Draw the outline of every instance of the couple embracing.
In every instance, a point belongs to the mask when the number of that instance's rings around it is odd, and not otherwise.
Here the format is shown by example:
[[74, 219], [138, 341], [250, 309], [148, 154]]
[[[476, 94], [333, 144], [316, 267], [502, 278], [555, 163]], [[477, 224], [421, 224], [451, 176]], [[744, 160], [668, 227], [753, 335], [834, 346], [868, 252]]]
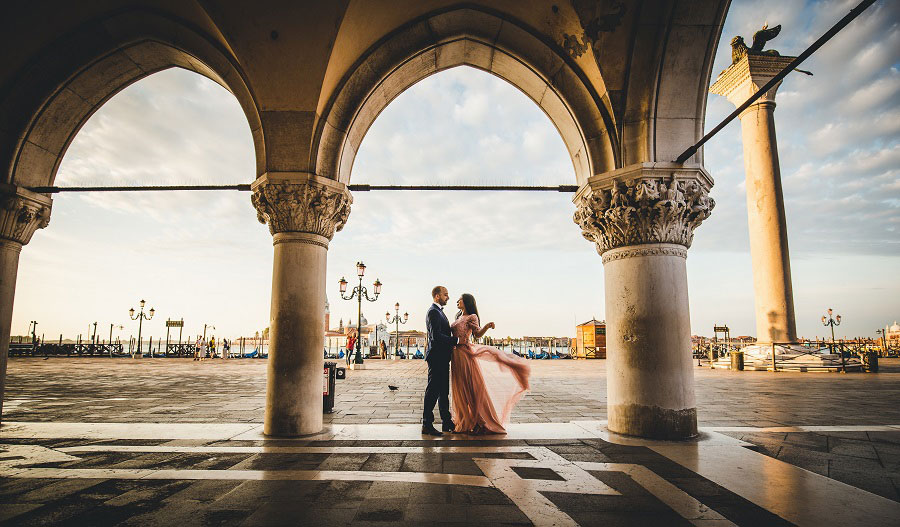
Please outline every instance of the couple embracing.
[[[441, 432], [434, 428], [434, 405], [438, 403], [443, 432], [475, 434], [504, 433], [511, 410], [529, 388], [530, 365], [523, 359], [491, 346], [477, 344], [472, 340], [479, 338], [496, 326], [491, 321], [481, 327], [474, 296], [464, 293], [457, 302], [458, 313], [452, 325], [442, 310], [449, 300], [448, 290], [441, 285], [432, 290], [433, 303], [426, 316], [427, 340], [425, 358], [428, 368], [428, 379], [425, 391], [422, 434], [441, 437]], [[452, 391], [452, 409], [449, 396]]]

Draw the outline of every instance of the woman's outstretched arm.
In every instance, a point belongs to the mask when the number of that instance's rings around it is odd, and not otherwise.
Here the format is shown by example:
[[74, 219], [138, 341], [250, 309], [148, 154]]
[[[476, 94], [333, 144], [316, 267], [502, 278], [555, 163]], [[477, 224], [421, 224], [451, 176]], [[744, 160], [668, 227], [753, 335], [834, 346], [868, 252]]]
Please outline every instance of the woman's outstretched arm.
[[476, 338], [480, 338], [489, 330], [487, 329], [492, 329], [496, 327], [494, 322], [489, 322], [479, 329], [474, 332], [473, 335]]

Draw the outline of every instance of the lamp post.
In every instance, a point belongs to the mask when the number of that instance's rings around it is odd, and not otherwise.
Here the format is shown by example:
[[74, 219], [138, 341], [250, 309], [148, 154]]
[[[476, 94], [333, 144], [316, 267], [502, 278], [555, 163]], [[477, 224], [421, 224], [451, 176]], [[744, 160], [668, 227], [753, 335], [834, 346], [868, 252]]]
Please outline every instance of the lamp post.
[[121, 325], [117, 326], [111, 322], [110, 326], [109, 341], [109, 349], [110, 357], [112, 357], [113, 351], [113, 328], [116, 327], [121, 330], [125, 327]]
[[399, 336], [399, 324], [405, 324], [408, 320], [408, 312], [405, 312], [401, 320], [399, 313], [399, 302], [395, 304], [395, 314], [393, 318], [391, 316], [389, 312], [386, 312], [386, 319], [387, 323], [395, 323], [395, 332], [396, 338], [394, 358], [396, 358], [399, 352], [400, 347]]
[[[834, 326], [841, 324], [841, 315], [837, 315], [832, 319], [833, 311], [830, 307], [827, 311], [827, 315], [823, 315], [821, 319], [824, 326], [828, 326], [831, 328], [832, 340], [832, 355], [834, 351], [835, 343]], [[842, 373], [846, 373], [845, 359], [844, 358], [843, 351], [840, 351], [841, 357]]]
[[29, 326], [29, 332], [31, 333], [32, 337], [32, 343], [33, 345], [36, 341], [36, 327], [38, 323], [39, 322], [32, 320], [34, 321], [30, 321]]
[[141, 358], [141, 340], [142, 320], [151, 320], [156, 310], [151, 307], [149, 311], [149, 315], [144, 313], [145, 301], [143, 298], [140, 302], [140, 311], [135, 317], [135, 309], [131, 308], [129, 311], [129, 315], [132, 320], [139, 320], [139, 328], [137, 350], [137, 356], [133, 358]]
[[886, 358], [887, 354], [887, 348], [886, 343], [885, 330], [883, 329], [877, 329], [875, 334], [881, 334], [880, 338], [882, 343], [881, 349], [882, 347], [882, 353]]
[[346, 279], [342, 277], [339, 282], [341, 298], [345, 300], [351, 300], [356, 296], [358, 300], [357, 336], [356, 345], [356, 355], [353, 363], [359, 365], [363, 364], [363, 359], [361, 353], [361, 305], [363, 298], [371, 302], [376, 301], [381, 291], [382, 284], [377, 278], [374, 283], [374, 298], [368, 296], [367, 289], [362, 285], [362, 281], [366, 267], [363, 262], [356, 262], [357, 272], [359, 280], [359, 285], [355, 287], [349, 296], [345, 296], [348, 283]]

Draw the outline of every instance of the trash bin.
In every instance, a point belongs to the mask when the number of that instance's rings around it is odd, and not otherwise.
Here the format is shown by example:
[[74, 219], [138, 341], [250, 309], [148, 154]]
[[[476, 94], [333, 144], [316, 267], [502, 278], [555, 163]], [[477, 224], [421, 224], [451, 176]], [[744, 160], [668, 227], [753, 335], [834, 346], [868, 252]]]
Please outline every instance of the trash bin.
[[731, 370], [738, 371], [744, 371], [744, 353], [741, 351], [731, 351]]
[[333, 411], [335, 394], [335, 381], [337, 364], [334, 362], [325, 362], [324, 365], [323, 390], [323, 413], [332, 413]]

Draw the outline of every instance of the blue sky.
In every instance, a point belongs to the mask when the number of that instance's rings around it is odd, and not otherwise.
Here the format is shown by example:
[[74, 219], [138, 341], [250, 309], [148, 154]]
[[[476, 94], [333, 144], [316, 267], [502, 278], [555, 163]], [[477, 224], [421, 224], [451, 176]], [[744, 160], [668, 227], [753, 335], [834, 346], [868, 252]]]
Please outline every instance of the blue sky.
[[[900, 7], [882, 0], [804, 64], [816, 76], [790, 75], [779, 90], [776, 120], [787, 213], [798, 330], [805, 337], [825, 334], [818, 316], [830, 306], [845, 317], [838, 334], [865, 335], [900, 317], [900, 105]], [[99, 335], [108, 335], [110, 323], [126, 325], [120, 335], [136, 334], [136, 323], [128, 321], [127, 310], [144, 297], [158, 312], [145, 326], [144, 335], [164, 336], [164, 318], [185, 318], [185, 335], [201, 332], [204, 323], [214, 324], [223, 336], [247, 335], [267, 325], [271, 284], [272, 238], [256, 220], [247, 192], [57, 195], [51, 223], [22, 251], [12, 333], [24, 333], [33, 318], [48, 339], [88, 332], [88, 323], [99, 321]], [[337, 280], [354, 274], [354, 263], [362, 258], [368, 266], [367, 284], [378, 277], [385, 283], [383, 296], [363, 309], [371, 322], [397, 303], [410, 312], [410, 327], [422, 327], [432, 285], [443, 282], [453, 294], [472, 292], [484, 317], [497, 323], [496, 335], [574, 335], [573, 323], [604, 316], [602, 263], [571, 219], [574, 208], [567, 194], [356, 193], [348, 226], [330, 244], [328, 280], [333, 320], [355, 318], [356, 305], [338, 299]], [[485, 184], [571, 184], [575, 174], [559, 135], [539, 108], [516, 88], [486, 73], [461, 67], [424, 80], [397, 98], [376, 120], [363, 142], [351, 176], [356, 183]], [[183, 70], [167, 70], [139, 82], [114, 97], [90, 119], [67, 152], [57, 181], [61, 185], [249, 182], [254, 176], [252, 144], [246, 122], [233, 96], [209, 80]], [[693, 332], [710, 335], [713, 323], [731, 325], [734, 334], [753, 334], [753, 298], [739, 123], [734, 122], [705, 147], [706, 166], [715, 179], [716, 211], [697, 231], [688, 261]], [[799, 53], [852, 7], [856, 2], [734, 1], [727, 20], [714, 71], [722, 71], [730, 61], [729, 39], [737, 33], [748, 39], [764, 21], [783, 26], [782, 34], [770, 44], [784, 54]], [[723, 98], [710, 94], [706, 127], [712, 127], [734, 108]]]

